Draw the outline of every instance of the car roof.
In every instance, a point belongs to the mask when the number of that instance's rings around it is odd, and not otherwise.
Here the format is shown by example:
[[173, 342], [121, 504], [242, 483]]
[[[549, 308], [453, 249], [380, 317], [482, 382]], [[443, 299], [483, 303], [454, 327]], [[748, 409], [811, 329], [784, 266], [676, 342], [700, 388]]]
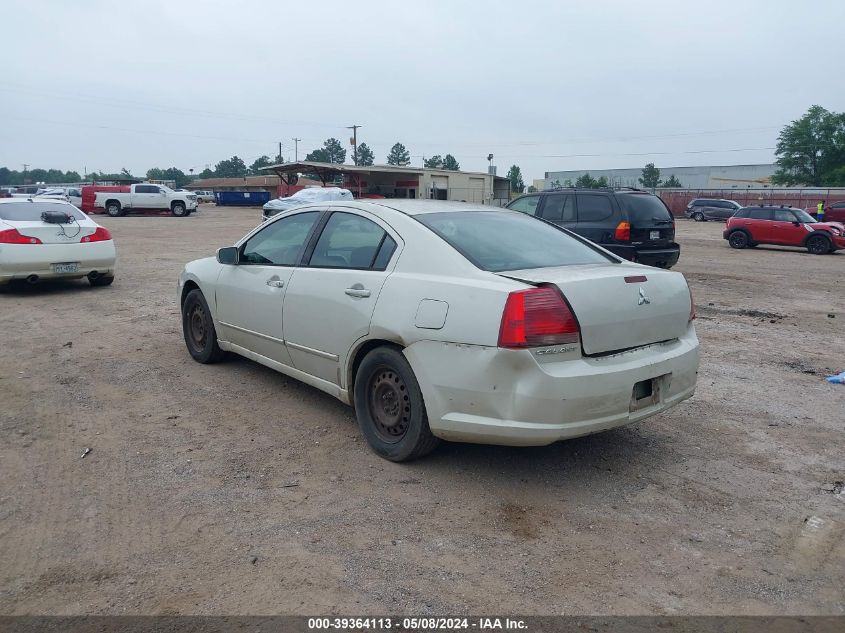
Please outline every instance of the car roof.
[[338, 201], [338, 206], [348, 206], [352, 203], [359, 208], [376, 207], [393, 209], [406, 215], [413, 216], [431, 213], [482, 211], [490, 212], [495, 211], [510, 213], [516, 212], [500, 207], [455, 201], [441, 201], [421, 199], [371, 199], [373, 200], [348, 202]]
[[70, 203], [63, 199], [35, 196], [34, 194], [30, 197], [4, 198], [0, 198], [0, 204], [31, 202], [64, 205], [70, 205]]

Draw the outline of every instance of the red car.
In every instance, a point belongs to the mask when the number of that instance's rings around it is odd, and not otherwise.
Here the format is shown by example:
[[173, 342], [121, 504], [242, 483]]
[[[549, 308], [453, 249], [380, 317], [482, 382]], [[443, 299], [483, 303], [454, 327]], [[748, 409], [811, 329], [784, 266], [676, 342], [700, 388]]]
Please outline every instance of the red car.
[[741, 249], [762, 244], [770, 244], [806, 248], [811, 254], [827, 254], [845, 248], [845, 225], [835, 222], [818, 222], [804, 210], [790, 207], [750, 206], [741, 209], [727, 221], [723, 236], [732, 248]]

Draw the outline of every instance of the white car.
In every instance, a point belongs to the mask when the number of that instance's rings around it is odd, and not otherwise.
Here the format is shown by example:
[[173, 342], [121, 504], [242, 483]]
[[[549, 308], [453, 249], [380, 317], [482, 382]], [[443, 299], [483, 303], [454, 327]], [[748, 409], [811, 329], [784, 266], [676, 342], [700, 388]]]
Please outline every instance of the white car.
[[220, 360], [226, 351], [235, 352], [302, 381], [353, 405], [362, 433], [376, 453], [395, 462], [415, 458], [430, 451], [439, 439], [522, 446], [539, 445], [610, 429], [654, 415], [690, 397], [695, 391], [699, 358], [692, 297], [682, 274], [627, 262], [575, 234], [519, 212], [461, 203], [395, 199], [313, 204], [276, 216], [216, 255], [186, 264], [178, 282], [185, 343], [192, 357], [202, 364]]
[[354, 198], [352, 192], [346, 189], [335, 187], [309, 187], [298, 191], [290, 196], [277, 198], [266, 203], [263, 207], [263, 221], [281, 212], [292, 209], [302, 205], [317, 202], [346, 200], [351, 202]]
[[35, 195], [35, 197], [42, 198], [47, 198], [65, 200], [69, 202], [78, 208], [81, 207], [82, 201], [80, 188], [70, 187], [56, 187], [54, 188], [47, 188], [39, 190]]
[[87, 277], [92, 286], [107, 286], [114, 281], [116, 258], [115, 246], [110, 232], [93, 221], [85, 214], [66, 201], [47, 198], [35, 198], [29, 199], [0, 199], [0, 287], [14, 280], [25, 280], [33, 284], [43, 279], [70, 279]]

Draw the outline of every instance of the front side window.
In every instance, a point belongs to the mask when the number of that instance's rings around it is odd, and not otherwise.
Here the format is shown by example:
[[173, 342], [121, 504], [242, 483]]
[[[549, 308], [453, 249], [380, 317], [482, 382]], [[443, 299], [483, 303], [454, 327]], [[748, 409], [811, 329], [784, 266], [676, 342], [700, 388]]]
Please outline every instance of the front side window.
[[609, 197], [602, 195], [578, 194], [578, 222], [598, 222], [606, 219], [612, 216], [613, 212], [612, 205]]
[[774, 220], [782, 222], [792, 222], [796, 221], [796, 219], [792, 212], [786, 209], [777, 209], [774, 213]]
[[562, 229], [522, 214], [497, 211], [474, 211], [468, 212], [427, 213], [414, 216], [418, 221], [430, 229], [480, 269], [494, 272], [582, 264], [605, 264], [616, 261], [589, 246]]
[[540, 196], [526, 196], [513, 201], [507, 208], [533, 216], [536, 215], [538, 206], [540, 201]]
[[791, 213], [795, 215], [798, 221], [802, 223], [815, 223], [817, 220], [812, 216], [808, 213], [802, 209], [792, 209]]
[[242, 247], [241, 262], [247, 264], [258, 264], [288, 266], [293, 266], [297, 265], [305, 246], [306, 241], [319, 216], [319, 212], [314, 211], [290, 216], [274, 221], [250, 238]]
[[372, 268], [386, 234], [384, 230], [369, 219], [353, 214], [341, 212], [334, 212], [326, 224], [310, 258], [309, 266], [316, 267], [356, 269], [368, 269]]

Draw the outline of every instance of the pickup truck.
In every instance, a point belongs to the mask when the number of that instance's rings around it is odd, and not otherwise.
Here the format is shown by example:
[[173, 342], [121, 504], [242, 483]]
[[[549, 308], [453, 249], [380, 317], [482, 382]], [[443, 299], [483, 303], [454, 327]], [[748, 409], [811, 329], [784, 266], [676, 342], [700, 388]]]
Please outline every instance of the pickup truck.
[[196, 209], [197, 205], [196, 195], [186, 192], [177, 192], [163, 185], [144, 183], [130, 185], [129, 192], [97, 191], [95, 195], [94, 208], [105, 209], [106, 214], [112, 217], [122, 216], [131, 211], [170, 211], [175, 217], [186, 217]]

